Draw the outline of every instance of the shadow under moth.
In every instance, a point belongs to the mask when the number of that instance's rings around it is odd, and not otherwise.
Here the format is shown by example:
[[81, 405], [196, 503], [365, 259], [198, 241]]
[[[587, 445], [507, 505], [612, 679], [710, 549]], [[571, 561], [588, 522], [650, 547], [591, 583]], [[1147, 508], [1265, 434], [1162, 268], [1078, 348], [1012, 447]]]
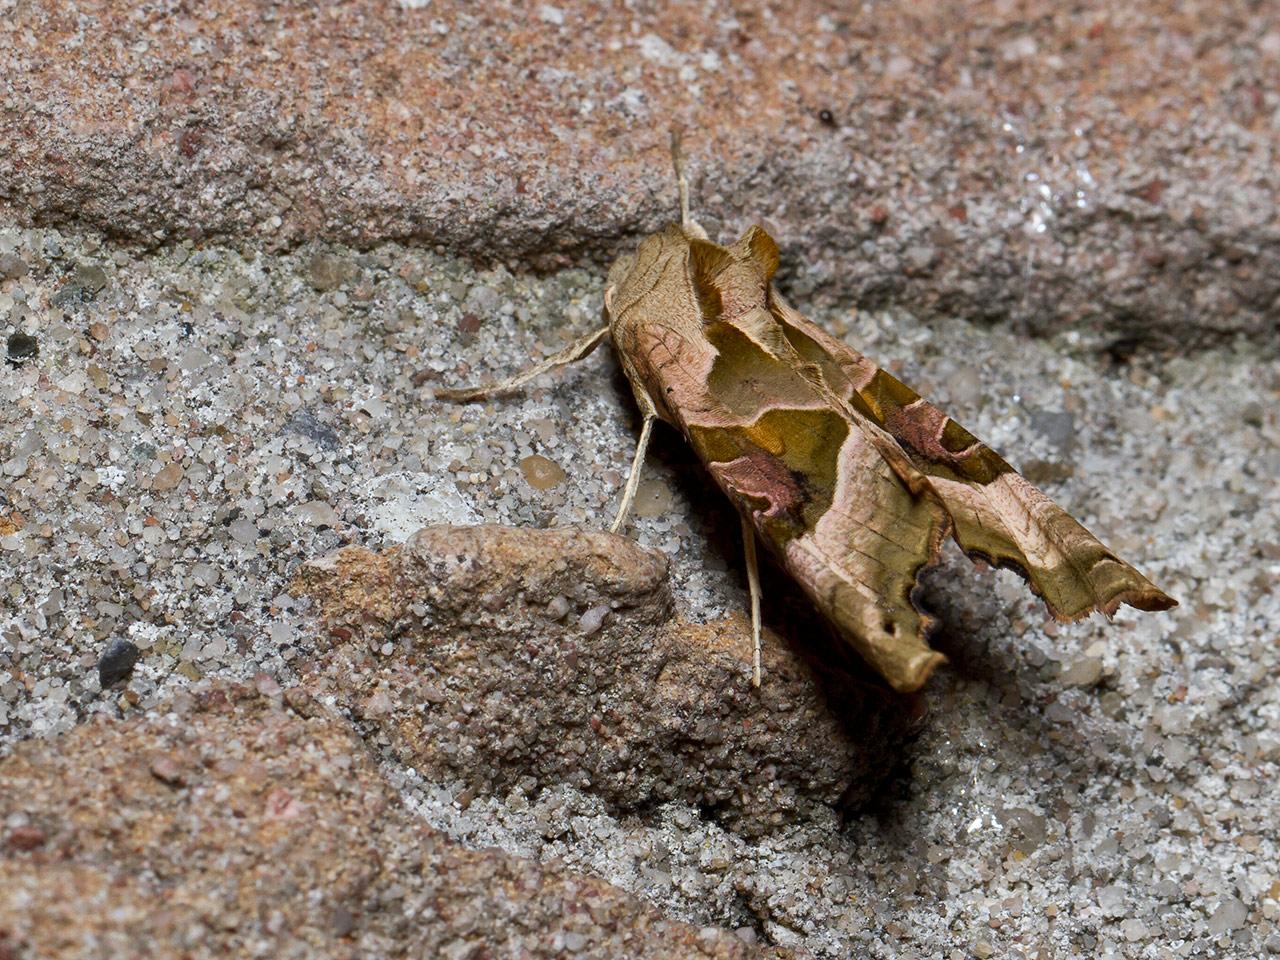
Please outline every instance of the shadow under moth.
[[757, 537], [846, 641], [898, 691], [917, 691], [945, 657], [925, 642], [931, 619], [912, 603], [920, 571], [935, 562], [948, 534], [972, 558], [1016, 570], [1059, 622], [1073, 621], [1099, 610], [1110, 618], [1122, 604], [1157, 612], [1177, 603], [1114, 553], [962, 426], [857, 351], [827, 334], [784, 301], [771, 284], [780, 259], [777, 244], [757, 225], [726, 247], [711, 241], [691, 215], [677, 136], [671, 147], [679, 188], [681, 221], [646, 239], [611, 266], [604, 294], [604, 326], [514, 377], [482, 387], [436, 391], [439, 399], [468, 402], [518, 387], [548, 370], [586, 357], [607, 337], [611, 338], [644, 420], [614, 531], [622, 529], [636, 491], [653, 423], [661, 419], [681, 432], [741, 515], [755, 648], [753, 683], [760, 683], [760, 627]]

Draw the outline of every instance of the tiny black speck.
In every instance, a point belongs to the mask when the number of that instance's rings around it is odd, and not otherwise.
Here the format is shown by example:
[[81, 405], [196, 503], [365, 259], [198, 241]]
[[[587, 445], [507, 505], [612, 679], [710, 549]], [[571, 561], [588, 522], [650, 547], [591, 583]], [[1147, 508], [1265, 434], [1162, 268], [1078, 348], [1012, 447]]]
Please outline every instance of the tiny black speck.
[[39, 348], [37, 340], [32, 336], [22, 333], [14, 333], [7, 339], [7, 355], [9, 363], [16, 365], [37, 356]]
[[833, 113], [827, 109], [819, 110], [818, 117], [819, 121], [825, 126], [832, 128], [836, 128], [836, 122]]

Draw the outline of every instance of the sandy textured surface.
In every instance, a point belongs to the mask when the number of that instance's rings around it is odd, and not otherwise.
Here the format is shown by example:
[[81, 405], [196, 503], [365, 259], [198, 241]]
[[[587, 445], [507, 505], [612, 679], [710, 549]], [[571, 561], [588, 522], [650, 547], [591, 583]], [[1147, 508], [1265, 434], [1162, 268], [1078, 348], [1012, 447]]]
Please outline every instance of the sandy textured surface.
[[666, 557], [623, 536], [593, 530], [439, 526], [425, 528], [380, 556], [354, 547], [306, 565], [291, 588], [316, 599], [332, 646], [316, 673], [304, 680], [312, 696], [336, 700], [367, 725], [378, 748], [431, 781], [461, 782], [468, 797], [565, 784], [600, 798], [616, 814], [644, 813], [671, 801], [680, 801], [734, 832], [754, 839], [827, 807], [847, 810], [878, 788], [918, 718], [909, 700], [893, 696], [817, 630], [794, 650], [768, 634], [761, 657], [771, 683], [756, 690], [743, 680], [752, 658], [750, 626], [740, 615], [697, 625], [672, 616]]
[[713, 228], [764, 218], [798, 259], [789, 264], [795, 284], [942, 316], [1011, 317], [1036, 330], [1074, 328], [1131, 349], [1134, 339], [1169, 346], [1244, 330], [1259, 338], [1274, 330], [1280, 269], [1280, 223], [1273, 198], [1280, 83], [1280, 32], [1271, 6], [1245, 2], [1141, 3], [1118, 9], [1036, 2], [706, 4], [652, 3], [622, 11], [601, 2], [476, 4], [452, 0], [262, 5], [242, 0], [129, 8], [101, 0], [33, 0], [0, 19], [0, 140], [0, 208], [24, 222], [88, 224], [141, 243], [216, 235], [270, 247], [316, 236], [364, 244], [395, 238], [518, 265], [562, 266], [613, 255], [672, 212], [665, 139], [673, 121], [689, 130], [696, 185]]
[[[854, 21], [808, 5], [696, 21], [661, 4], [625, 24], [568, 4], [488, 22], [439, 0], [424, 4], [126, 11], [19, 4], [3, 20], [0, 183], [0, 783], [0, 956], [43, 957], [53, 930], [64, 956], [106, 956], [119, 936], [175, 957], [197, 939], [299, 955], [442, 948], [429, 935], [495, 949], [513, 914], [485, 897], [505, 883], [528, 909], [527, 948], [600, 955], [680, 944], [725, 957], [774, 946], [824, 957], [1254, 958], [1280, 954], [1280, 492], [1274, 183], [1277, 39], [1265, 6], [1145, 6], [1124, 15], [983, 4], [970, 23], [940, 4], [910, 15], [870, 6]], [[950, 662], [915, 700], [887, 698], [813, 659], [817, 629], [787, 585], [766, 570], [766, 692], [750, 693], [738, 522], [673, 433], [658, 430], [630, 532], [636, 542], [516, 540], [436, 532], [394, 549], [429, 524], [600, 530], [615, 510], [638, 426], [629, 391], [607, 350], [506, 400], [456, 407], [433, 401], [430, 391], [512, 371], [594, 327], [601, 307], [601, 260], [667, 215], [671, 193], [662, 140], [673, 109], [689, 126], [699, 214], [722, 237], [767, 217], [781, 240], [786, 290], [803, 310], [940, 403], [1182, 603], [1175, 612], [1055, 627], [1017, 579], [948, 555], [925, 590]], [[203, 866], [214, 863], [312, 892], [262, 914]], [[270, 778], [295, 777], [323, 831], [304, 831]], [[582, 889], [600, 908], [571, 931], [553, 921]], [[422, 863], [464, 865], [475, 885], [427, 878]], [[406, 911], [425, 890], [441, 907], [436, 920]]]
[[[871, 808], [844, 821], [831, 807], [809, 808], [752, 840], [677, 789], [655, 807], [628, 811], [575, 781], [533, 776], [481, 793], [486, 777], [430, 779], [371, 736], [383, 773], [424, 820], [469, 845], [496, 845], [533, 860], [555, 857], [639, 893], [674, 916], [836, 956], [983, 955], [1254, 956], [1277, 943], [1277, 687], [1278, 368], [1252, 353], [1218, 352], [1122, 367], [1070, 347], [958, 323], [925, 326], [909, 317], [824, 311], [817, 318], [945, 404], [1183, 602], [1175, 613], [1055, 628], [1013, 575], [981, 572], [953, 556], [932, 579], [929, 600], [947, 625], [939, 641], [955, 663], [926, 688], [923, 728]], [[381, 549], [434, 522], [599, 526], [612, 512], [632, 449], [635, 413], [607, 352], [503, 402], [451, 408], [425, 398], [430, 383], [457, 383], [518, 366], [588, 326], [598, 309], [599, 279], [585, 270], [541, 278], [487, 272], [393, 245], [365, 254], [317, 248], [283, 256], [184, 246], [143, 258], [87, 237], [10, 230], [0, 235], [1, 255], [28, 268], [0, 292], [13, 331], [29, 331], [38, 354], [3, 371], [3, 563], [6, 568], [0, 711], [7, 741], [60, 735], [91, 717], [153, 710], [196, 681], [267, 673], [286, 686], [315, 676], [343, 639], [326, 635], [309, 600], [288, 591], [302, 564], [346, 543]], [[672, 435], [659, 433], [632, 533], [668, 556], [675, 613], [712, 624], [745, 608], [736, 522]], [[406, 706], [392, 685], [403, 654], [384, 638], [367, 653], [370, 685], [347, 703], [388, 727]], [[140, 648], [130, 679], [102, 692], [97, 662], [115, 638]], [[769, 579], [768, 622], [784, 633], [797, 622], [784, 584]], [[420, 709], [416, 730], [438, 709], [425, 694]], [[725, 680], [746, 688], [746, 659]], [[458, 742], [484, 745], [483, 724]], [[840, 717], [856, 734], [862, 713]]]
[[612, 886], [557, 865], [541, 866], [494, 849], [468, 850], [413, 818], [378, 773], [356, 731], [295, 688], [284, 690], [263, 674], [252, 687], [218, 684], [175, 699], [170, 710], [147, 719], [85, 725], [56, 742], [26, 744], [0, 765], [7, 789], [0, 797], [4, 855], [0, 862], [0, 949], [5, 957], [340, 957], [401, 956], [455, 958], [482, 956], [700, 958], [720, 960], [789, 956], [791, 952], [751, 946], [729, 932], [675, 922]]

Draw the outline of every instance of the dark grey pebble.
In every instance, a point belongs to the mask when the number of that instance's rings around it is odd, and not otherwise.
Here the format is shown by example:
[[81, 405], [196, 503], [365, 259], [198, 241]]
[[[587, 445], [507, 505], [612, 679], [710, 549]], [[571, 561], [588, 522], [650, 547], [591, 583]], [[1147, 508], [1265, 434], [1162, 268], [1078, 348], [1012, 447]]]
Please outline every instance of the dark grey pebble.
[[38, 352], [38, 341], [32, 336], [20, 332], [10, 335], [7, 341], [7, 350], [8, 360], [15, 365], [36, 356]]
[[285, 426], [284, 430], [310, 438], [323, 448], [330, 450], [336, 449], [341, 444], [341, 438], [335, 429], [317, 418], [315, 414], [302, 408], [291, 416]]
[[80, 287], [86, 300], [91, 299], [106, 286], [108, 279], [105, 270], [99, 265], [95, 263], [86, 263], [78, 265], [73, 276], [73, 282]]
[[85, 298], [83, 288], [77, 283], [73, 281], [67, 281], [50, 297], [50, 304], [57, 307], [71, 307], [81, 304]]
[[139, 657], [139, 648], [131, 642], [120, 638], [111, 641], [99, 660], [98, 667], [100, 686], [104, 690], [118, 681], [127, 677], [131, 672]]

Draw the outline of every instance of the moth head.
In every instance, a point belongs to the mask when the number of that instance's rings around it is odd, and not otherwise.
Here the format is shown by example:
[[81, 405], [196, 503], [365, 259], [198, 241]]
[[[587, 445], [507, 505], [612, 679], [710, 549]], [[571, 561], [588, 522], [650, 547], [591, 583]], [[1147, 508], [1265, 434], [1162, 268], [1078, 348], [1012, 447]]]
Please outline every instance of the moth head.
[[673, 224], [661, 232], [645, 238], [633, 252], [621, 255], [612, 265], [607, 276], [606, 289], [612, 289], [615, 303], [620, 303], [622, 310], [637, 297], [653, 287], [653, 279], [661, 274], [664, 268], [673, 257], [683, 256], [687, 242], [680, 227]]

